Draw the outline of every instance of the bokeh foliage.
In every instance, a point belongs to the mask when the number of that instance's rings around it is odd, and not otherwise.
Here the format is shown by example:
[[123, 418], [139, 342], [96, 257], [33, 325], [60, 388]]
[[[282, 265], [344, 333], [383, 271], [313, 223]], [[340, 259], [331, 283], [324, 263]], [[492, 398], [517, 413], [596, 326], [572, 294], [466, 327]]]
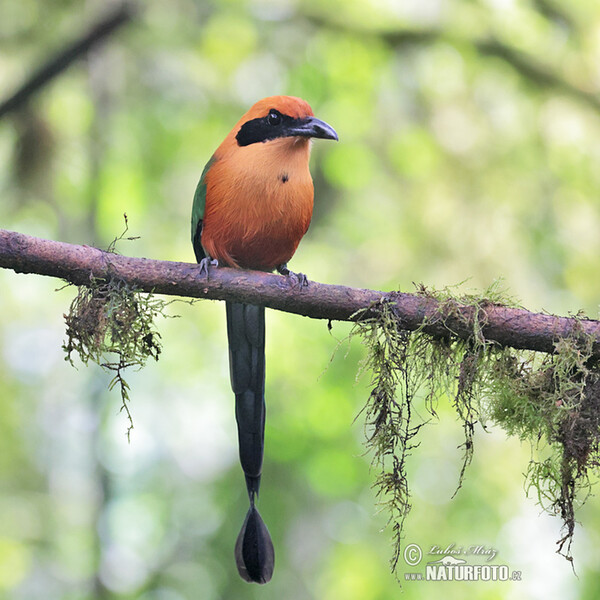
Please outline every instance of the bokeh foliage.
[[[50, 85], [27, 109], [0, 122], [0, 226], [30, 234], [105, 247], [122, 229], [124, 211], [136, 240], [118, 247], [123, 254], [192, 261], [188, 222], [193, 193], [204, 163], [247, 106], [262, 96], [283, 92], [302, 96], [340, 133], [340, 144], [314, 144], [312, 169], [316, 187], [315, 219], [291, 266], [316, 280], [381, 289], [411, 290], [413, 281], [439, 288], [469, 279], [468, 287], [482, 289], [498, 278], [530, 309], [598, 316], [600, 236], [600, 117], [600, 11], [595, 0], [427, 0], [380, 1], [244, 0], [150, 2], [134, 22]], [[217, 302], [172, 307], [181, 318], [161, 322], [162, 359], [128, 378], [135, 428], [129, 445], [118, 394], [105, 391], [110, 378], [92, 367], [71, 368], [63, 361], [64, 314], [74, 295], [58, 282], [1, 271], [0, 284], [0, 598], [269, 598], [394, 599], [401, 593], [388, 568], [390, 548], [383, 515], [377, 514], [361, 422], [352, 423], [368, 395], [368, 381], [354, 379], [363, 350], [344, 341], [349, 329], [278, 313], [268, 314], [267, 443], [261, 512], [272, 532], [277, 552], [276, 576], [266, 588], [250, 587], [237, 579], [231, 550], [245, 510], [226, 360], [224, 312]], [[423, 430], [421, 444], [406, 463], [413, 483], [413, 509], [406, 523], [406, 540], [423, 546], [484, 544], [499, 549], [499, 562], [523, 571], [523, 582], [491, 584], [404, 583], [405, 598], [441, 593], [450, 598], [540, 598], [552, 593], [571, 598], [596, 598], [600, 590], [598, 501], [593, 497], [582, 511], [573, 551], [580, 579], [553, 550], [561, 523], [543, 515], [522, 489], [530, 448], [496, 430], [475, 432], [476, 451], [461, 491], [451, 500], [461, 467], [462, 431], [449, 402], [436, 408], [439, 419]], [[0, 87], [6, 95], [45, 57], [73, 38], [106, 6], [100, 2], [22, 0], [0, 4]]]

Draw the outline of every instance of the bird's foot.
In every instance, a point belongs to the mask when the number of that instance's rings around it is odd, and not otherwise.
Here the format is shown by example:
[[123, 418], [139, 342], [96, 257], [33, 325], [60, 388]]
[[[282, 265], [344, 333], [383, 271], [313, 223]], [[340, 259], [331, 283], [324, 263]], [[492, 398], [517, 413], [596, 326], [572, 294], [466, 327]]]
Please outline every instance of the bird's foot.
[[302, 273], [295, 273], [288, 269], [287, 264], [278, 265], [277, 269], [278, 273], [287, 277], [295, 279], [299, 288], [308, 286], [308, 280], [306, 275]]
[[201, 260], [199, 264], [200, 268], [200, 275], [205, 274], [208, 281], [209, 278], [209, 267], [219, 267], [219, 263], [217, 259], [211, 259], [208, 257], [206, 257]]

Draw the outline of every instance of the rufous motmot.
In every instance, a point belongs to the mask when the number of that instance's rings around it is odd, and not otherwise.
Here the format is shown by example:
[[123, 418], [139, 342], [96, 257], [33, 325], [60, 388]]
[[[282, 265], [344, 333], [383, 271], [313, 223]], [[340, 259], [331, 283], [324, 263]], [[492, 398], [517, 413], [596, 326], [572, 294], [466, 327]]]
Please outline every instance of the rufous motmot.
[[[260, 100], [241, 118], [214, 153], [205, 167], [195, 193], [192, 214], [192, 241], [197, 261], [203, 263], [208, 273], [208, 262], [216, 262], [220, 266], [278, 272], [290, 277], [287, 265], [311, 221], [313, 206], [313, 184], [309, 169], [311, 138], [338, 139], [336, 132], [330, 125], [314, 117], [311, 107], [303, 99], [287, 96], [274, 96]], [[236, 564], [241, 577], [249, 582], [267, 583], [271, 578], [274, 565], [274, 549], [269, 533], [256, 507], [263, 460], [265, 413], [264, 387], [265, 383], [265, 319], [263, 306], [226, 302], [231, 384], [234, 392], [240, 460], [245, 476], [250, 506], [235, 546]], [[298, 277], [298, 283], [304, 283], [304, 277]]]

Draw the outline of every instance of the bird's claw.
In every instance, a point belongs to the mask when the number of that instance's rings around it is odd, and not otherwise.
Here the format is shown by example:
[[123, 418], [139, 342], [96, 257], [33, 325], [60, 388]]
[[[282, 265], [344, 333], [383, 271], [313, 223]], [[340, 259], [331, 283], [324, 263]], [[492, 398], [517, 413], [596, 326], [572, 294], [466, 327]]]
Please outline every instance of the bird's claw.
[[299, 288], [302, 288], [308, 286], [308, 280], [306, 275], [302, 273], [295, 273], [288, 269], [286, 264], [282, 264], [277, 267], [277, 271], [281, 274], [289, 278], [294, 278], [296, 281]]
[[306, 275], [302, 273], [298, 273], [290, 272], [290, 276], [295, 276], [298, 282], [300, 288], [309, 286], [308, 285], [308, 279]]
[[209, 267], [213, 266], [214, 267], [218, 267], [219, 263], [217, 259], [211, 259], [208, 257], [206, 257], [201, 260], [199, 264], [200, 268], [200, 275], [205, 274], [208, 281], [209, 275]]

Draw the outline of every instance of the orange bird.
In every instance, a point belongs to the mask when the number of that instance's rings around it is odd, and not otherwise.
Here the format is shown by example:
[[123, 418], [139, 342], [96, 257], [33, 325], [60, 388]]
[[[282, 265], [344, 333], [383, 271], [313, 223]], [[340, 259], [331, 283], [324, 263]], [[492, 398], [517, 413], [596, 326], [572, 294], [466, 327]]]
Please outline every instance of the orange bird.
[[[192, 214], [192, 240], [196, 258], [208, 269], [209, 262], [236, 268], [277, 271], [283, 275], [292, 275], [287, 266], [310, 223], [313, 209], [313, 184], [309, 169], [311, 138], [339, 139], [333, 128], [315, 117], [308, 103], [298, 97], [274, 96], [260, 100], [242, 117], [215, 152], [205, 167], [195, 193]], [[231, 382], [234, 393], [240, 460], [245, 476], [250, 506], [235, 546], [236, 564], [241, 577], [249, 582], [266, 583], [271, 579], [274, 566], [274, 549], [269, 533], [256, 507], [262, 469], [265, 416], [265, 319], [263, 306], [226, 302]]]

